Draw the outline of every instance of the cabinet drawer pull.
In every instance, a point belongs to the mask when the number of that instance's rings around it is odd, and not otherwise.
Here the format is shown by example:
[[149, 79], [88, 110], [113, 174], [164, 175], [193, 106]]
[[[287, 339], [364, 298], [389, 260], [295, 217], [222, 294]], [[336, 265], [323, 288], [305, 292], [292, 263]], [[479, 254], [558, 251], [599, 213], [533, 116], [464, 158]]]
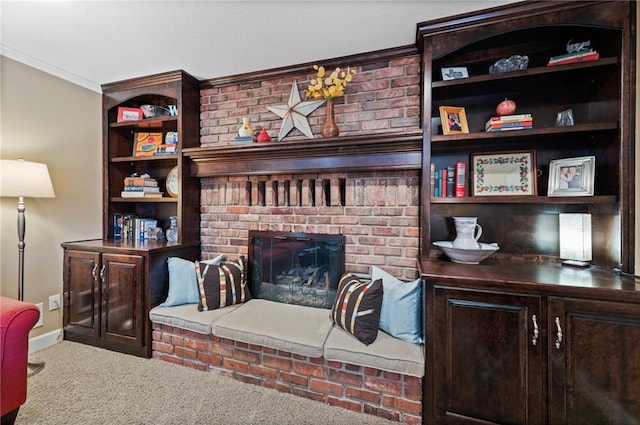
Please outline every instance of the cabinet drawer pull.
[[98, 268], [98, 264], [95, 264], [92, 270], [91, 274], [94, 280], [98, 280], [97, 271]]
[[106, 267], [106, 265], [102, 265], [104, 266], [101, 269], [100, 274], [100, 278], [103, 282], [105, 280], [105, 276], [104, 275]]
[[537, 318], [536, 315], [534, 315], [532, 316], [533, 328], [534, 326], [533, 333], [532, 343], [535, 347], [536, 346], [538, 337], [539, 335], [539, 330], [537, 322]]
[[555, 342], [555, 345], [557, 349], [560, 349], [560, 346], [563, 338], [562, 329], [560, 325], [560, 320], [557, 316], [555, 319], [555, 323], [557, 327], [557, 338]]

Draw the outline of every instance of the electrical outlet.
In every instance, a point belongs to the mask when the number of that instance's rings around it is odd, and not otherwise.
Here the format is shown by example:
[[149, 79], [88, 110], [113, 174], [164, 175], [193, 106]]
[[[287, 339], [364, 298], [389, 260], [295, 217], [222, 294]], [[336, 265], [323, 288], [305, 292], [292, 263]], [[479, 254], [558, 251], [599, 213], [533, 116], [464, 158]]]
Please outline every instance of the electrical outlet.
[[36, 304], [40, 312], [40, 315], [38, 320], [34, 327], [34, 328], [43, 326], [43, 318], [44, 314], [43, 309], [44, 309], [44, 305], [42, 302]]
[[52, 311], [61, 308], [61, 305], [60, 294], [56, 294], [56, 295], [49, 296], [49, 311]]

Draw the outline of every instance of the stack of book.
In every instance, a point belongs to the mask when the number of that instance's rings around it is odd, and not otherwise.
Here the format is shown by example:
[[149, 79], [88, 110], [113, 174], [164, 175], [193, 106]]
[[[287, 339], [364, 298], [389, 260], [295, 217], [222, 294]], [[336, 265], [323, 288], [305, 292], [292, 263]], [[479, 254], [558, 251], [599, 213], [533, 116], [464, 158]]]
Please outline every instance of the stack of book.
[[121, 193], [121, 197], [126, 198], [134, 198], [143, 197], [147, 198], [152, 197], [162, 197], [163, 193], [160, 190], [156, 179], [149, 177], [135, 177], [125, 177], [124, 182], [124, 189]]
[[591, 49], [586, 49], [576, 52], [568, 53], [556, 56], [551, 57], [547, 65], [548, 66], [554, 66], [580, 62], [593, 61], [598, 60], [600, 56], [598, 52]]
[[515, 114], [513, 115], [509, 115], [495, 116], [490, 118], [485, 125], [485, 130], [488, 132], [495, 132], [513, 130], [533, 129], [533, 118], [531, 114]]
[[178, 132], [166, 132], [164, 143], [156, 146], [155, 148], [154, 155], [176, 154], [177, 150], [178, 136]]

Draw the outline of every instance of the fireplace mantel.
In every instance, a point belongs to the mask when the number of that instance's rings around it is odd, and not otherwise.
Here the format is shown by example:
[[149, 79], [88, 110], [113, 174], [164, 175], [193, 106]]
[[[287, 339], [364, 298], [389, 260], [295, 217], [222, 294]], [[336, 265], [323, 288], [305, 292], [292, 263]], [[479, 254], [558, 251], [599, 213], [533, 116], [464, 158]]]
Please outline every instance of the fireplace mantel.
[[350, 171], [401, 170], [420, 169], [422, 165], [423, 134], [421, 128], [413, 131], [386, 133], [295, 141], [229, 145], [183, 149], [183, 153], [190, 161], [190, 175], [196, 177], [233, 176], [267, 174], [285, 174]]

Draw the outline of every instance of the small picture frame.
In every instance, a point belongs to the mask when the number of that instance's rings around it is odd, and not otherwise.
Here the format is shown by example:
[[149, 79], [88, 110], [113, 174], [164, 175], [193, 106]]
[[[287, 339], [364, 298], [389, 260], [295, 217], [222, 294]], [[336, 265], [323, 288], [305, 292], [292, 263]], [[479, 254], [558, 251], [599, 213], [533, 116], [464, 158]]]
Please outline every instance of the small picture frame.
[[552, 160], [549, 165], [548, 196], [594, 196], [595, 156], [580, 157]]
[[465, 110], [463, 107], [444, 106], [440, 106], [439, 110], [442, 124], [443, 134], [447, 135], [469, 133], [468, 125]]
[[132, 121], [138, 121], [143, 119], [143, 112], [141, 108], [118, 107], [117, 121], [118, 123]]
[[520, 151], [471, 153], [472, 179], [472, 196], [537, 196], [536, 180], [537, 176], [536, 165], [536, 156], [534, 150], [524, 150]]
[[466, 67], [442, 67], [441, 72], [443, 81], [467, 78], [469, 77], [468, 71]]

